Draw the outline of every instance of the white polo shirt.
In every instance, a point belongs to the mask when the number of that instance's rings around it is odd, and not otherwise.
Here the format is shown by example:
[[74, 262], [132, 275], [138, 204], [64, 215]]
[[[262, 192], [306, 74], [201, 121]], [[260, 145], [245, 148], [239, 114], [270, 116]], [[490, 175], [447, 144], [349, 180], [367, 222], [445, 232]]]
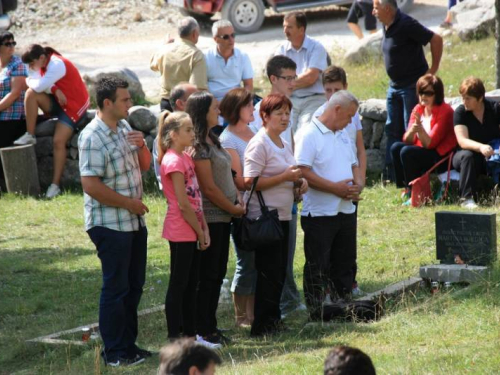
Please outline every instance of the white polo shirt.
[[[352, 149], [351, 141], [345, 131], [331, 131], [315, 117], [313, 120], [307, 125], [302, 127], [295, 136], [295, 157], [299, 166], [305, 166], [310, 167], [315, 174], [325, 179], [335, 182], [353, 178], [352, 166], [357, 164], [356, 157]], [[334, 216], [340, 213], [350, 214], [356, 210], [351, 200], [345, 200], [333, 194], [309, 188], [308, 192], [304, 196], [302, 212], [302, 216]]]

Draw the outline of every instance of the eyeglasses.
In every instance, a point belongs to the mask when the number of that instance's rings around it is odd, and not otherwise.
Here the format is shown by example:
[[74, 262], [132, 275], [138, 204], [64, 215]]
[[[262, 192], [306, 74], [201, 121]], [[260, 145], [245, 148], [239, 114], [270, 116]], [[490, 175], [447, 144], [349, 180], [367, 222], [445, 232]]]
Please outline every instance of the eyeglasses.
[[296, 74], [295, 76], [277, 76], [278, 78], [283, 79], [290, 83], [291, 82], [295, 81], [297, 78]]
[[422, 96], [428, 96], [428, 97], [436, 95], [434, 91], [419, 91], [419, 95]]
[[17, 44], [17, 42], [13, 41], [12, 42], [8, 42], [0, 44], [1, 45], [8, 47], [15, 47]]
[[218, 35], [217, 37], [226, 41], [230, 39], [230, 38], [235, 39], [235, 33], [231, 33], [233, 34], [225, 34], [220, 36]]

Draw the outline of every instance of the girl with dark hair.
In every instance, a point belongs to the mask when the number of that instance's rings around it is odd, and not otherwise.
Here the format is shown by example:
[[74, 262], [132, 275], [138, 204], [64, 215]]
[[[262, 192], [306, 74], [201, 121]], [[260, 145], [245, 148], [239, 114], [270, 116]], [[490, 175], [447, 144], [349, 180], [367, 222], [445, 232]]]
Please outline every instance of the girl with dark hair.
[[25, 108], [27, 132], [13, 143], [17, 145], [36, 144], [35, 131], [39, 107], [46, 114], [57, 118], [53, 144], [54, 169], [52, 183], [45, 194], [48, 199], [59, 195], [61, 191], [59, 187], [66, 159], [66, 144], [84, 120], [90, 102], [86, 87], [77, 69], [72, 63], [51, 47], [43, 47], [37, 44], [31, 44], [22, 55], [22, 61], [29, 65], [30, 73], [27, 82], [28, 88], [25, 98]]
[[[242, 192], [246, 190], [243, 177], [243, 167], [245, 147], [255, 134], [248, 124], [254, 121], [253, 109], [253, 98], [251, 93], [247, 90], [243, 88], [236, 88], [231, 90], [225, 95], [220, 104], [220, 108], [221, 114], [229, 124], [224, 130], [220, 136], [221, 145], [228, 152], [231, 157], [231, 167], [235, 174], [234, 181], [239, 191]], [[255, 265], [255, 253], [241, 250], [235, 246], [237, 260], [235, 272], [231, 287], [233, 298], [235, 313], [236, 326], [241, 327], [250, 326], [254, 318], [254, 307], [256, 280], [257, 276]]]
[[201, 264], [199, 284], [197, 294], [197, 304], [196, 325], [198, 334], [197, 341], [213, 348], [219, 348], [226, 338], [218, 331], [216, 314], [222, 283], [227, 270], [231, 224], [232, 217], [243, 215], [244, 209], [232, 176], [231, 167], [231, 157], [227, 151], [222, 148], [218, 138], [211, 130], [218, 124], [219, 109], [217, 100], [209, 92], [198, 92], [191, 95], [187, 101], [186, 110], [193, 122], [195, 134], [193, 159], [195, 163], [195, 168], [203, 199], [203, 209], [210, 233], [211, 241], [210, 246], [201, 255]]
[[403, 205], [411, 205], [411, 191], [408, 184], [423, 174], [435, 164], [455, 149], [458, 143], [453, 130], [453, 110], [450, 105], [444, 102], [444, 87], [440, 78], [431, 74], [427, 74], [419, 78], [416, 87], [419, 102], [413, 110], [407, 130], [403, 137], [403, 142], [397, 142], [392, 145], [391, 151], [397, 187], [405, 188], [403, 195], [404, 201]]
[[160, 115], [158, 133], [158, 159], [163, 192], [168, 204], [168, 209], [164, 222], [162, 237], [169, 241], [170, 249], [170, 278], [165, 301], [165, 310], [169, 339], [173, 340], [185, 336], [195, 339], [196, 329], [195, 323], [196, 303], [196, 290], [198, 282], [201, 254], [200, 250], [206, 250], [210, 245], [210, 238], [202, 207], [202, 200], [192, 158], [184, 150], [193, 145], [194, 137], [193, 125], [189, 116], [183, 112], [176, 112], [172, 113], [165, 111]]
[[[11, 32], [5, 31], [0, 33], [0, 63], [1, 67], [0, 82], [0, 148], [11, 146], [14, 141], [26, 131], [26, 123], [24, 117], [24, 99], [26, 87], [26, 78], [28, 74], [26, 67], [22, 62], [20, 58], [14, 55], [16, 43], [14, 39], [14, 35]], [[0, 162], [0, 179], [3, 179], [3, 170]]]

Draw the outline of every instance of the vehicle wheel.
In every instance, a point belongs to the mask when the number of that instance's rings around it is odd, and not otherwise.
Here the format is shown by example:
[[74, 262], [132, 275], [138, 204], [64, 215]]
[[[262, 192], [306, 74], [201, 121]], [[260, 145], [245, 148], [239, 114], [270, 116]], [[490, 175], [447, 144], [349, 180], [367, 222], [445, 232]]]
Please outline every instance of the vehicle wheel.
[[398, 7], [402, 12], [406, 13], [410, 11], [413, 4], [414, 0], [397, 0], [397, 3]]
[[233, 24], [235, 31], [242, 33], [251, 33], [259, 30], [264, 20], [264, 5], [261, 0], [226, 0], [221, 11], [222, 19], [227, 19]]
[[13, 11], [17, 9], [18, 1], [16, 0], [2, 0], [3, 12], [5, 13], [11, 11]]

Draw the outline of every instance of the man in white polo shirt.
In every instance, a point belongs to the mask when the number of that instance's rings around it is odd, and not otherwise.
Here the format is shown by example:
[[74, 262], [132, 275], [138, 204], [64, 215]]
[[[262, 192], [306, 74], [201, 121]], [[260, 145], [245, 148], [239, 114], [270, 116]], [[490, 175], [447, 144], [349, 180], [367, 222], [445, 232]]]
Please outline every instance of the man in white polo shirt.
[[311, 123], [303, 127], [296, 136], [295, 156], [298, 164], [311, 189], [304, 196], [301, 223], [304, 233], [304, 247], [306, 262], [304, 268], [304, 293], [311, 321], [321, 320], [325, 286], [340, 298], [349, 297], [351, 293], [356, 249], [356, 227], [355, 208], [352, 202], [360, 199], [361, 185], [362, 183], [356, 156], [353, 151], [350, 138], [346, 133], [341, 131], [350, 123], [358, 108], [358, 101], [350, 92], [342, 90], [332, 95], [322, 115], [312, 119]]
[[327, 66], [327, 53], [322, 44], [306, 35], [307, 21], [305, 14], [301, 12], [292, 12], [285, 15], [283, 25], [287, 42], [283, 43], [275, 52], [275, 55], [284, 55], [292, 59], [297, 65], [297, 78], [295, 82], [294, 92], [291, 97], [294, 109], [292, 120], [292, 126], [294, 133], [304, 125], [309, 123], [313, 114], [319, 106], [325, 103], [324, 91], [321, 80], [321, 73]]
[[253, 93], [253, 69], [248, 55], [235, 47], [235, 34], [234, 29], [230, 21], [226, 20], [221, 20], [214, 23], [212, 27], [212, 33], [216, 46], [208, 50], [205, 55], [207, 65], [208, 89], [219, 102], [227, 92], [234, 88], [240, 87], [243, 82], [243, 87]]

